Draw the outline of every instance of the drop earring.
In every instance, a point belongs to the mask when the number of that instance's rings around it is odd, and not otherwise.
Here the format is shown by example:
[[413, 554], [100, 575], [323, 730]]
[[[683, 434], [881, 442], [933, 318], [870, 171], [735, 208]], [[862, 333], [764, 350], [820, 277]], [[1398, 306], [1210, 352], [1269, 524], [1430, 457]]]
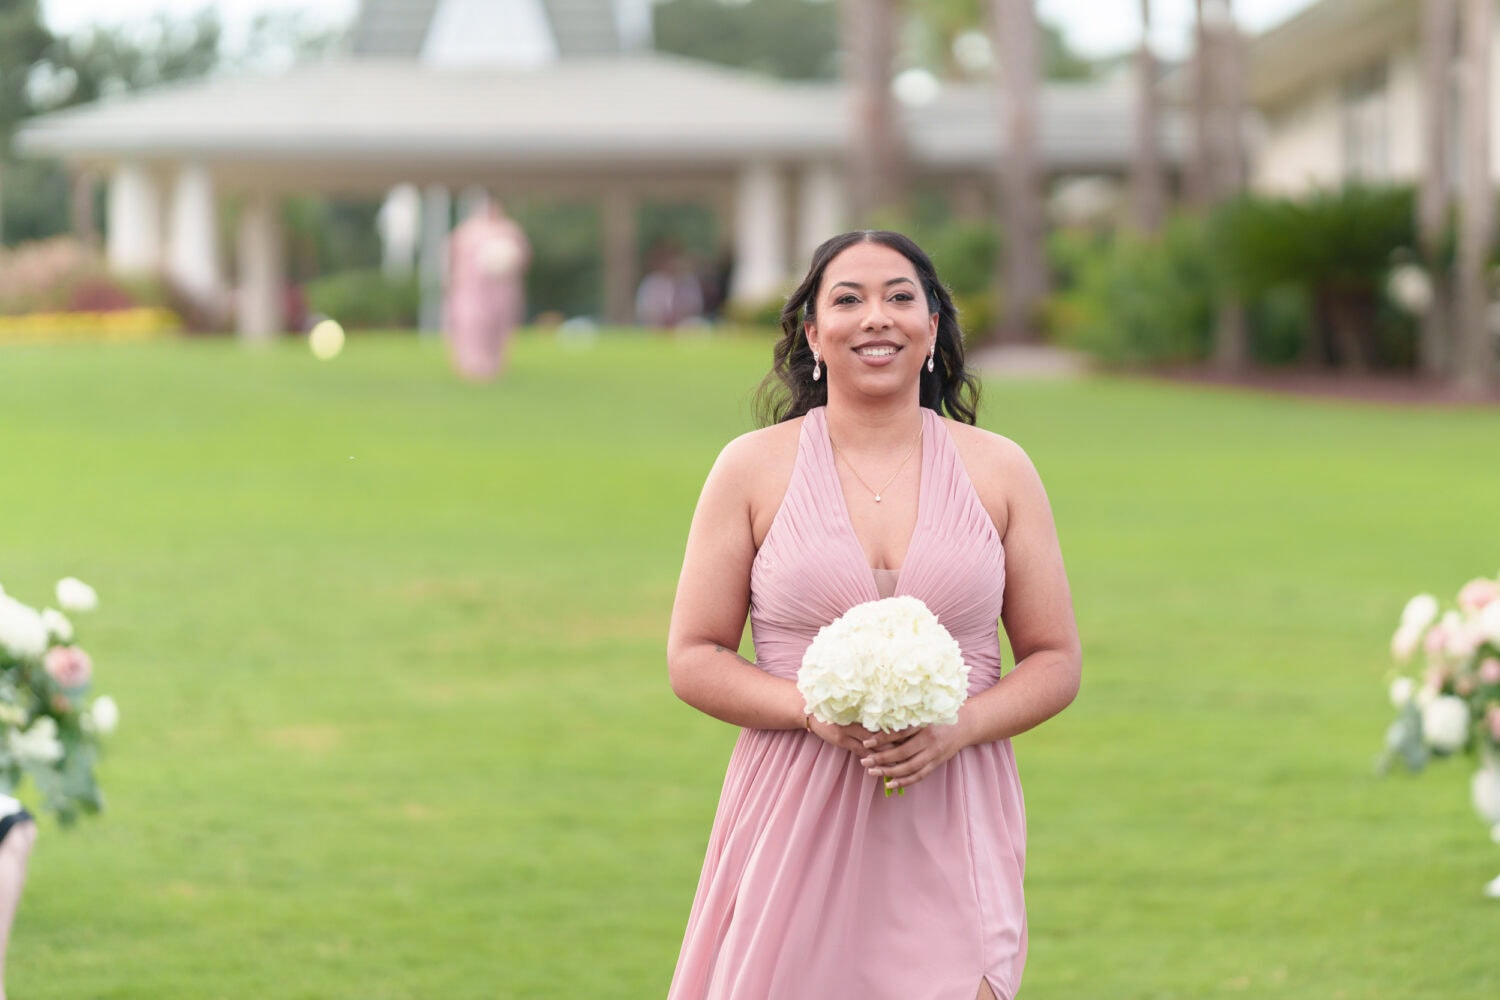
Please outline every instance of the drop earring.
[[821, 376], [820, 360], [818, 352], [814, 349], [813, 353], [814, 361], [814, 367], [812, 373], [812, 378], [815, 382], [820, 380]]
[[926, 364], [926, 368], [929, 373], [933, 372], [935, 368], [935, 341]]

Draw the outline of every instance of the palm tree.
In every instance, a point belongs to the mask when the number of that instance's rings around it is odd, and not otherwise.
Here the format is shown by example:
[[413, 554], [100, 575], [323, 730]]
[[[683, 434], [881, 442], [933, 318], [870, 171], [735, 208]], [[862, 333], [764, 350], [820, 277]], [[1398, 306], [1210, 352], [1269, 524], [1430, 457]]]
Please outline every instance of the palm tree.
[[843, 73], [853, 104], [851, 139], [849, 148], [850, 208], [856, 225], [870, 225], [879, 212], [898, 207], [904, 187], [905, 161], [891, 88], [897, 16], [897, 0], [842, 0], [840, 8], [840, 28], [843, 40]]
[[1137, 58], [1137, 99], [1135, 129], [1135, 153], [1132, 165], [1133, 204], [1137, 226], [1145, 233], [1156, 233], [1160, 229], [1165, 208], [1165, 187], [1158, 138], [1159, 105], [1156, 76], [1156, 62], [1150, 43], [1151, 20], [1151, 0], [1140, 0], [1142, 32]]
[[1466, 0], [1463, 39], [1465, 60], [1464, 129], [1457, 287], [1458, 295], [1455, 346], [1455, 379], [1460, 388], [1478, 393], [1490, 387], [1495, 367], [1495, 348], [1487, 323], [1488, 302], [1487, 261], [1495, 230], [1490, 149], [1490, 64], [1493, 27], [1493, 0]]
[[1417, 205], [1417, 228], [1422, 257], [1432, 285], [1432, 296], [1422, 316], [1419, 344], [1419, 363], [1424, 374], [1437, 375], [1450, 365], [1449, 325], [1452, 313], [1450, 279], [1441, 259], [1448, 226], [1451, 203], [1449, 134], [1452, 129], [1449, 98], [1450, 76], [1457, 34], [1457, 0], [1424, 0], [1422, 15], [1422, 162]]
[[[1231, 0], [1197, 0], [1194, 111], [1195, 132], [1194, 193], [1199, 205], [1210, 209], [1239, 194], [1245, 183], [1245, 155], [1243, 131], [1245, 108], [1244, 56], [1242, 39], [1238, 30]], [[1218, 367], [1230, 370], [1242, 368], [1249, 359], [1248, 324], [1244, 303], [1228, 295], [1219, 302], [1214, 341], [1214, 362]]]
[[1032, 339], [1033, 326], [1047, 290], [1044, 242], [1043, 190], [1039, 150], [1038, 113], [1040, 32], [1032, 0], [993, 0], [993, 21], [999, 65], [1000, 134], [1004, 140], [1000, 166], [1002, 241], [999, 282], [1002, 292], [1001, 340], [1014, 342]]

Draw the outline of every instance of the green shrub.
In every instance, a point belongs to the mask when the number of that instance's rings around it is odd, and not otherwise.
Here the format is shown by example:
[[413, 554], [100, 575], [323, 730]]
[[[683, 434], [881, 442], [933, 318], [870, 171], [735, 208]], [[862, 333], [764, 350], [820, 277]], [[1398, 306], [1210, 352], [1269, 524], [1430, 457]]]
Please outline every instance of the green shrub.
[[346, 271], [309, 281], [304, 287], [308, 307], [313, 311], [335, 319], [347, 329], [404, 329], [414, 327], [418, 321], [420, 297], [420, 288], [416, 277], [392, 278], [377, 269]]
[[1306, 298], [1309, 336], [1302, 350], [1305, 361], [1355, 367], [1391, 366], [1407, 363], [1412, 355], [1411, 326], [1382, 308], [1383, 287], [1393, 260], [1415, 246], [1414, 195], [1410, 187], [1371, 187], [1352, 183], [1338, 190], [1323, 190], [1298, 199], [1241, 198], [1218, 211], [1212, 225], [1213, 256], [1220, 261], [1225, 285], [1249, 300], [1259, 298], [1279, 289], [1299, 289]]
[[1047, 325], [1059, 343], [1090, 353], [1106, 363], [1123, 364], [1187, 362], [1206, 358], [1211, 348], [1216, 278], [1207, 249], [1206, 228], [1195, 219], [1180, 217], [1168, 224], [1158, 240], [1125, 233], [1101, 240], [1072, 237], [1054, 240], [1053, 256], [1065, 262], [1073, 283], [1057, 292], [1047, 305]]

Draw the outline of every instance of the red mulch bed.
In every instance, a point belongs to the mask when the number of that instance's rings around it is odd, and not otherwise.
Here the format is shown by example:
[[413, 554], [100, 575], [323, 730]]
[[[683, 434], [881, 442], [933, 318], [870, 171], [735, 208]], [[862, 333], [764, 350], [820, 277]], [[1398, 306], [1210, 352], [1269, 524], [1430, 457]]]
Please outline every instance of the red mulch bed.
[[1449, 383], [1412, 376], [1323, 372], [1294, 369], [1256, 369], [1238, 373], [1230, 373], [1207, 367], [1187, 367], [1153, 372], [1153, 377], [1261, 392], [1393, 406], [1439, 406], [1500, 407], [1500, 384], [1480, 394], [1460, 391]]

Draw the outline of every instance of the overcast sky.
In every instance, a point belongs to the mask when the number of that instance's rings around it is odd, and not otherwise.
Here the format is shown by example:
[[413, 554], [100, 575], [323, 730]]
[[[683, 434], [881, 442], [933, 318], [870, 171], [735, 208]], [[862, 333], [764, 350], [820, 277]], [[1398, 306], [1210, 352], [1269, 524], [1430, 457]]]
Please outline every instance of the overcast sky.
[[[182, 16], [212, 5], [217, 8], [231, 32], [259, 12], [270, 10], [302, 10], [319, 21], [335, 22], [351, 18], [358, 0], [218, 0], [210, 5], [203, 0], [41, 0], [45, 18], [54, 31], [65, 34], [94, 23], [116, 24], [142, 20], [161, 10]], [[1074, 48], [1087, 55], [1112, 54], [1135, 45], [1138, 37], [1139, 0], [1037, 0], [1042, 17], [1064, 28]], [[1153, 4], [1154, 40], [1162, 53], [1176, 55], [1186, 50], [1194, 0], [1156, 0]], [[1238, 0], [1234, 5], [1243, 25], [1251, 31], [1261, 31], [1310, 5], [1314, 0]]]

